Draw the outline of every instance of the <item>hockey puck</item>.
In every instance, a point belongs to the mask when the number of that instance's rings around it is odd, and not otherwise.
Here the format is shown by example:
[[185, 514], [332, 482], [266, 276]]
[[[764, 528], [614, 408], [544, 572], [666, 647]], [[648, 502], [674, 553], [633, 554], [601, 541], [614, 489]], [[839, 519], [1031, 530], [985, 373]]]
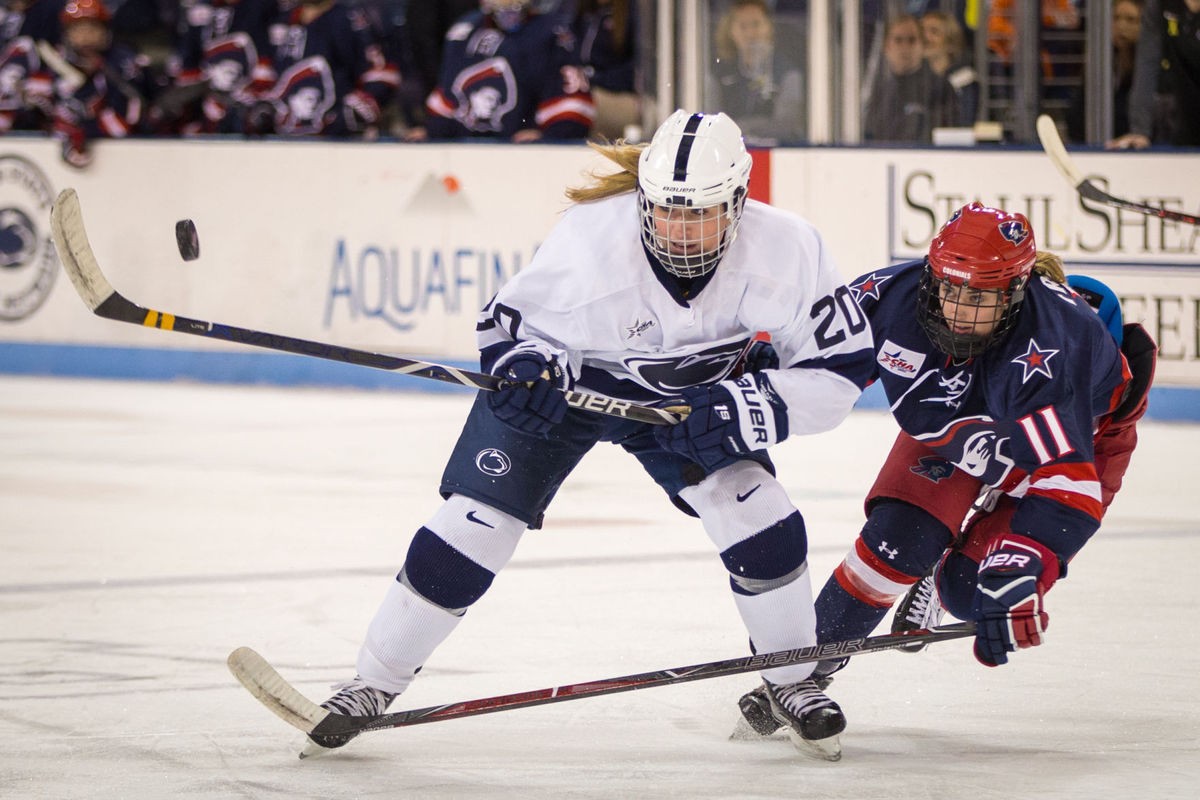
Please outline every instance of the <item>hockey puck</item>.
[[189, 219], [178, 220], [175, 226], [175, 234], [179, 252], [184, 261], [191, 261], [197, 259], [200, 253], [198, 234], [196, 227], [193, 221]]

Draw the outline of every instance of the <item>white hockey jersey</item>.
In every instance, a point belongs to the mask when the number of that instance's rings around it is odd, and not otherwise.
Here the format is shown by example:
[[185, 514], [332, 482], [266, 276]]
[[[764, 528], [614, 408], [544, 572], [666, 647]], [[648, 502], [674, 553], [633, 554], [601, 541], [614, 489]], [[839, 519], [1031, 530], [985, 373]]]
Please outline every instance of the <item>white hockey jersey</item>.
[[756, 333], [768, 333], [784, 368], [766, 371], [774, 388], [787, 404], [791, 433], [813, 433], [833, 428], [842, 421], [861, 392], [874, 365], [872, 339], [867, 321], [832, 263], [816, 230], [800, 217], [754, 201], [747, 201], [737, 236], [707, 284], [690, 299], [670, 290], [650, 265], [642, 246], [636, 193], [629, 193], [569, 208], [527, 266], [510, 280], [483, 310], [477, 330], [484, 370], [515, 341], [537, 340], [549, 346], [568, 369], [578, 389], [645, 403], [677, 395], [682, 388], [713, 383], [727, 377]]

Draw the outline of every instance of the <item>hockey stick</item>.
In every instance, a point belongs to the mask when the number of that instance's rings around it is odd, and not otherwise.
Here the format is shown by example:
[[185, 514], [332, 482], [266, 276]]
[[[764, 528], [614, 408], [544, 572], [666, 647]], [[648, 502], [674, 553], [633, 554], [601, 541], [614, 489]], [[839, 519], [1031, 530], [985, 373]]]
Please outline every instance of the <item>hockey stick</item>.
[[[251, 346], [363, 366], [490, 391], [498, 390], [501, 380], [495, 376], [418, 360], [388, 355], [183, 317], [138, 306], [117, 292], [105, 277], [87, 239], [78, 198], [74, 189], [65, 189], [58, 196], [51, 212], [51, 229], [60, 260], [77, 292], [95, 315], [113, 320], [240, 343]], [[666, 425], [681, 421], [684, 413], [576, 391], [564, 390], [568, 403], [575, 408], [651, 424]]]
[[262, 704], [282, 719], [306, 734], [334, 735], [383, 730], [623, 692], [739, 674], [774, 667], [861, 655], [919, 644], [927, 644], [970, 636], [975, 633], [975, 623], [967, 622], [929, 629], [909, 631], [687, 666], [429, 707], [365, 717], [354, 717], [329, 711], [312, 702], [292, 686], [259, 654], [247, 647], [239, 647], [226, 659], [230, 671]]
[[1083, 198], [1105, 205], [1163, 219], [1195, 225], [1200, 225], [1200, 217], [1171, 209], [1134, 202], [1118, 198], [1104, 191], [1089, 179], [1085, 177], [1070, 157], [1061, 138], [1054, 121], [1049, 115], [1040, 115], [1037, 119], [1036, 127], [1043, 149], [1062, 175]]

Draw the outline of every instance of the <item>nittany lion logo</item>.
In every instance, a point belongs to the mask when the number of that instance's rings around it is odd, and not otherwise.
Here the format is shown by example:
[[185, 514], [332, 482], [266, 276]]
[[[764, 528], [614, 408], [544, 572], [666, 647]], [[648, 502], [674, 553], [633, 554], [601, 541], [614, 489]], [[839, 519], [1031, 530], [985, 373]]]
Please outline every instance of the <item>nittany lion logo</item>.
[[1031, 233], [1024, 223], [1019, 220], [1009, 220], [999, 224], [998, 229], [1002, 237], [1015, 246], [1019, 246]]
[[486, 448], [478, 453], [475, 460], [475, 464], [480, 471], [486, 474], [499, 477], [506, 474], [510, 471], [512, 466], [511, 459], [502, 451], [496, 448]]
[[49, 219], [54, 193], [50, 182], [35, 164], [19, 156], [0, 156], [0, 321], [14, 321], [29, 317], [38, 309], [49, 295], [60, 266], [49, 233]]

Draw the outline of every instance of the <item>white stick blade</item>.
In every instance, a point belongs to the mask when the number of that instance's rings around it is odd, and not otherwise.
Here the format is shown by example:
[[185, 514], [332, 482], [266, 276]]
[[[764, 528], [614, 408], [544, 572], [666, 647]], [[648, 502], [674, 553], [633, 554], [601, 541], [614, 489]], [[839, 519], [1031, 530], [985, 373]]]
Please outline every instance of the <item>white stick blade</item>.
[[307, 734], [329, 714], [327, 710], [312, 702], [293, 687], [258, 653], [247, 647], [239, 647], [228, 656], [227, 664], [231, 672], [254, 697], [283, 720]]
[[73, 188], [63, 190], [58, 196], [51, 210], [51, 230], [59, 260], [79, 295], [92, 311], [115, 292], [103, 274], [88, 241], [77, 194]]
[[1036, 126], [1038, 136], [1044, 150], [1059, 171], [1073, 187], [1077, 187], [1084, 181], [1084, 177], [1071, 159], [1065, 147], [1053, 118], [1044, 114], [1037, 117]]

